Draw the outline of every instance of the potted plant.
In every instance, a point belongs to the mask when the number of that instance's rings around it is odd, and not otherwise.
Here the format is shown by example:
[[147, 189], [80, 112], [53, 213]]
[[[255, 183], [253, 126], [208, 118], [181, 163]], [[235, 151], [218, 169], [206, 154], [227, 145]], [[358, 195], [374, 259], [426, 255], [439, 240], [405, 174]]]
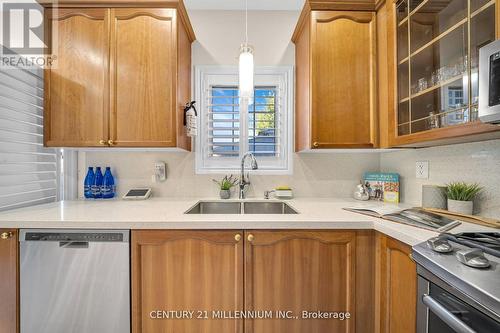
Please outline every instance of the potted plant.
[[213, 180], [219, 187], [220, 191], [219, 194], [221, 199], [229, 199], [231, 195], [231, 188], [235, 186], [237, 184], [238, 180], [232, 175], [225, 175], [223, 179], [219, 181], [214, 179]]
[[472, 215], [473, 211], [473, 200], [483, 188], [477, 184], [468, 184], [464, 182], [455, 182], [447, 184], [446, 188], [448, 209], [450, 212], [454, 212], [468, 215]]

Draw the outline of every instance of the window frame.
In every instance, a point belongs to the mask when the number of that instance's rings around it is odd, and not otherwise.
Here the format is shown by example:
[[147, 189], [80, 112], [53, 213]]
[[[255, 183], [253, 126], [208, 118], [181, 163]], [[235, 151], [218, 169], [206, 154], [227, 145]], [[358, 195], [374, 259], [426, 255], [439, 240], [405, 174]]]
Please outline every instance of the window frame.
[[[278, 113], [281, 121], [279, 157], [268, 157], [258, 156], [259, 169], [254, 171], [253, 174], [274, 175], [288, 175], [293, 173], [294, 121], [294, 66], [266, 66], [255, 68], [255, 74], [254, 83], [256, 87], [265, 86], [275, 86], [279, 92], [279, 109]], [[207, 152], [208, 146], [208, 132], [206, 128], [207, 120], [207, 103], [209, 102], [207, 94], [211, 86], [238, 86], [238, 66], [195, 66], [195, 80], [194, 91], [195, 99], [198, 103], [198, 134], [194, 142], [195, 154], [195, 168], [196, 174], [210, 174], [233, 173], [240, 171], [240, 164], [241, 156], [246, 152], [240, 151], [239, 157], [209, 157]], [[248, 106], [242, 104], [239, 111], [247, 115], [240, 114], [240, 128], [240, 134], [245, 127], [243, 140], [248, 137]]]

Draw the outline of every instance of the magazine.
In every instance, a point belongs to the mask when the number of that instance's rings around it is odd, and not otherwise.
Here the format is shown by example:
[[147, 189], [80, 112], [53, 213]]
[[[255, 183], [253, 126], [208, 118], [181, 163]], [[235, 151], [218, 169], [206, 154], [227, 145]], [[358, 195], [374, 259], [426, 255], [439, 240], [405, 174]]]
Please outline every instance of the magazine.
[[372, 205], [373, 206], [367, 205], [366, 206], [352, 207], [346, 207], [344, 210], [350, 211], [383, 219], [414, 226], [438, 232], [445, 232], [461, 224], [460, 221], [451, 219], [431, 212], [426, 211], [421, 208], [411, 208], [403, 209], [397, 206], [379, 205], [378, 206]]
[[371, 200], [375, 200], [380, 201], [394, 203], [399, 203], [399, 174], [393, 173], [368, 172], [364, 174], [363, 181], [364, 185], [367, 190]]

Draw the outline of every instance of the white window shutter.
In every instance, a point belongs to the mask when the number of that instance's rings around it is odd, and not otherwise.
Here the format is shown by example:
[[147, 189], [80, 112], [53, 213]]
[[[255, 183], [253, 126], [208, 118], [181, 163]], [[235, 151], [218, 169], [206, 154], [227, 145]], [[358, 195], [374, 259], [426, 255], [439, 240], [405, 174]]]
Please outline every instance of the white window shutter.
[[282, 109], [279, 102], [280, 96], [279, 91], [281, 90], [276, 86], [270, 86], [266, 87], [256, 87], [253, 101], [249, 104], [248, 111], [248, 151], [252, 152], [255, 156], [280, 157], [280, 137], [283, 130], [281, 121], [282, 115], [281, 116]]
[[208, 157], [238, 157], [240, 154], [240, 110], [238, 92], [237, 87], [223, 86], [212, 86], [207, 93], [207, 105], [206, 109], [207, 115], [207, 124], [201, 129], [207, 132], [207, 148]]
[[208, 68], [201, 66], [196, 68], [196, 80], [195, 87], [196, 99], [200, 101], [199, 134], [196, 144], [196, 173], [217, 173], [234, 172], [239, 170], [241, 157], [247, 152], [252, 152], [258, 160], [259, 168], [255, 173], [280, 174], [288, 174], [292, 172], [291, 158], [293, 147], [293, 127], [292, 123], [293, 107], [293, 68], [276, 67], [256, 70], [254, 96], [251, 100], [240, 99], [238, 95], [238, 81], [237, 70], [229, 68], [212, 67]]
[[0, 211], [56, 201], [58, 192], [58, 155], [55, 149], [48, 149], [43, 147], [43, 82], [42, 70], [38, 71], [18, 68], [7, 68], [3, 65], [0, 69]]

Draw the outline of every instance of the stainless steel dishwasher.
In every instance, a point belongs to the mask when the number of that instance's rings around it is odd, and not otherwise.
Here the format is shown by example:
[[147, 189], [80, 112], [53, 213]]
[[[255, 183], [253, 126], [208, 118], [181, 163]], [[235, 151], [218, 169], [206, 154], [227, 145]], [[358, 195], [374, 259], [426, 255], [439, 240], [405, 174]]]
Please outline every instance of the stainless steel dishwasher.
[[21, 230], [19, 237], [20, 246], [20, 333], [130, 333], [130, 293], [129, 230], [68, 230], [38, 229], [36, 230]]

